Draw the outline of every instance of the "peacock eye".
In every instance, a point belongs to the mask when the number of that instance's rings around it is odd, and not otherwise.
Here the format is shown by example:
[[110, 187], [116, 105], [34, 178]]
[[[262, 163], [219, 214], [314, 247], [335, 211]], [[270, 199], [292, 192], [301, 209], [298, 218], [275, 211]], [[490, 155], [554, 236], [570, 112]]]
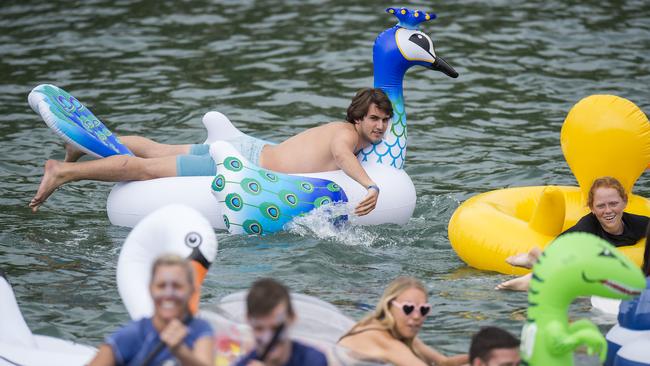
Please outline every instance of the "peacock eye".
[[202, 240], [202, 238], [200, 234], [193, 232], [186, 234], [185, 240], [185, 244], [189, 247], [191, 248], [195, 248], [197, 247], [201, 244]]
[[431, 45], [428, 38], [419, 33], [414, 33], [409, 37], [409, 41], [410, 41], [414, 43], [426, 51], [430, 51], [431, 49]]

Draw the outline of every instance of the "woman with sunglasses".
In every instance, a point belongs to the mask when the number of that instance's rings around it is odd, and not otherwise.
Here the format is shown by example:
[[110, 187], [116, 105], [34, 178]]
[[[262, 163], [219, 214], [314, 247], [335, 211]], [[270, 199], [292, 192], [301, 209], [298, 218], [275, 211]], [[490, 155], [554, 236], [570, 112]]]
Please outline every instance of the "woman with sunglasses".
[[422, 342], [417, 335], [425, 319], [431, 313], [431, 306], [427, 302], [427, 292], [421, 282], [411, 277], [399, 277], [388, 285], [377, 305], [375, 311], [354, 325], [351, 330], [340, 338], [338, 344], [370, 358], [398, 365], [429, 365], [433, 363], [437, 365], [462, 365], [468, 363], [468, 355], [459, 355], [447, 357]]

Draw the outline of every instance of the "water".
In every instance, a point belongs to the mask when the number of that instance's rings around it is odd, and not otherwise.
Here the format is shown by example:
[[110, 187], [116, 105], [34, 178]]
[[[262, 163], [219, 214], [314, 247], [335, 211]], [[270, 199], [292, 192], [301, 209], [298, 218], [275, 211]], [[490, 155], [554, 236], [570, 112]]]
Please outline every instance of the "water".
[[[146, 2], [99, 1], [43, 3], [4, 1], [0, 4], [0, 185], [0, 266], [8, 273], [27, 322], [34, 332], [96, 345], [128, 317], [115, 288], [116, 257], [129, 229], [109, 225], [104, 206], [111, 184], [91, 182], [72, 183], [57, 191], [37, 215], [25, 207], [37, 188], [45, 158], [63, 159], [62, 143], [27, 106], [26, 96], [39, 83], [54, 83], [75, 95], [119, 134], [139, 134], [167, 143], [201, 142], [205, 137], [199, 118], [209, 110], [221, 110], [245, 132], [276, 142], [319, 123], [342, 118], [350, 98], [358, 88], [372, 85], [372, 42], [378, 33], [395, 23], [377, 2], [305, 1]], [[558, 184], [576, 184], [559, 148], [559, 130], [567, 111], [581, 98], [594, 93], [610, 93], [629, 98], [647, 112], [650, 105], [650, 3], [641, 1], [460, 1], [452, 3], [409, 2], [406, 6], [436, 11], [440, 17], [422, 28], [433, 37], [437, 52], [462, 75], [456, 80], [422, 68], [409, 71], [405, 81], [405, 96], [409, 119], [409, 147], [406, 170], [415, 183], [418, 199], [415, 213], [408, 225], [355, 228], [340, 234], [299, 225], [290, 232], [262, 238], [220, 235], [220, 253], [206, 280], [202, 300], [207, 303], [246, 287], [259, 276], [275, 276], [297, 291], [319, 296], [357, 319], [364, 314], [357, 304], [374, 304], [387, 283], [401, 273], [421, 278], [430, 290], [434, 313], [420, 333], [425, 341], [446, 353], [467, 352], [470, 335], [483, 325], [498, 325], [518, 334], [525, 314], [526, 294], [495, 292], [491, 288], [508, 277], [466, 268], [449, 246], [446, 230], [448, 220], [459, 203], [479, 192], [511, 186]], [[572, 306], [571, 317], [595, 317], [584, 298]], [[634, 188], [639, 195], [650, 196], [648, 177], [643, 175]]]

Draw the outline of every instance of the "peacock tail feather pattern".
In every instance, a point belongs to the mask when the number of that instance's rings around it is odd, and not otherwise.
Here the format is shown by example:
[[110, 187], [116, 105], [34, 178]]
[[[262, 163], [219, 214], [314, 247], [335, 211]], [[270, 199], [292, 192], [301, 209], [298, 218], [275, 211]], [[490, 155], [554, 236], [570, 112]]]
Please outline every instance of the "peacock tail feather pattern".
[[237, 156], [227, 154], [222, 161], [216, 161], [217, 167], [217, 174], [213, 180], [211, 188], [222, 209], [225, 226], [233, 234], [254, 234], [259, 235], [277, 232], [283, 230], [284, 225], [294, 218], [321, 206], [336, 202], [348, 202], [347, 196], [340, 186], [330, 180], [300, 176], [296, 176], [274, 172], [263, 169]]

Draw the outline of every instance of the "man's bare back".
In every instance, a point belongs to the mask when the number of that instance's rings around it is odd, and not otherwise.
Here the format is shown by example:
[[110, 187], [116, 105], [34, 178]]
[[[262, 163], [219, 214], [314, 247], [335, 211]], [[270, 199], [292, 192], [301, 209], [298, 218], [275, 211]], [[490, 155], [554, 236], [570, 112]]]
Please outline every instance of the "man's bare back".
[[330, 171], [339, 169], [333, 156], [331, 147], [333, 139], [340, 139], [346, 135], [355, 140], [354, 154], [364, 146], [359, 146], [358, 135], [353, 124], [346, 122], [332, 122], [306, 130], [292, 137], [277, 145], [268, 145], [263, 148], [259, 164], [264, 168], [285, 173], [308, 173]]

